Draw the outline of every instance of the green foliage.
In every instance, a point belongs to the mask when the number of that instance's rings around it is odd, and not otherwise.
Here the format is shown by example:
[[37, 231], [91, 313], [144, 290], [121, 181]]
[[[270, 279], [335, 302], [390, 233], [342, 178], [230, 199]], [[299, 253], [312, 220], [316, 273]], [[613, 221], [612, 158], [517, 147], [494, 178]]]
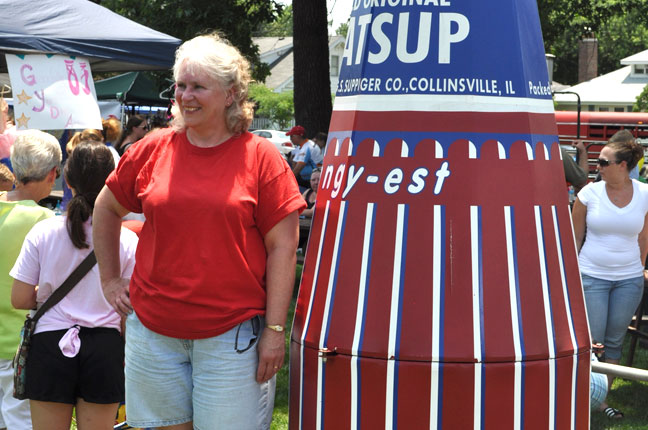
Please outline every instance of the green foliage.
[[556, 67], [554, 73], [554, 80], [566, 84], [576, 84], [578, 76], [578, 41], [585, 36], [596, 36], [599, 41], [599, 74], [608, 73], [621, 67], [619, 60], [642, 50], [648, 45], [648, 26], [645, 17], [648, 12], [648, 0], [539, 0], [538, 5], [546, 52], [556, 55]]
[[274, 92], [262, 84], [251, 84], [249, 90], [249, 98], [258, 104], [255, 111], [258, 116], [266, 117], [277, 124], [281, 130], [288, 127], [291, 121], [294, 117], [293, 91], [278, 93]]
[[276, 19], [277, 14], [282, 10], [282, 6], [275, 0], [222, 0], [214, 1], [192, 0], [102, 0], [101, 5], [136, 22], [186, 41], [200, 34], [217, 31], [226, 37], [251, 62], [253, 69], [253, 77], [262, 82], [269, 73], [269, 68], [260, 62], [259, 57], [258, 47], [252, 43], [252, 32], [262, 24]]
[[253, 34], [258, 37], [287, 37], [293, 35], [293, 20], [292, 5], [289, 5], [276, 15], [276, 19], [273, 22], [263, 23]]
[[620, 60], [641, 51], [645, 50], [648, 45], [648, 30], [644, 16], [640, 15], [641, 12], [637, 10], [629, 10], [625, 15], [611, 17], [605, 25], [600, 30], [597, 34], [599, 42], [599, 71], [602, 74], [621, 68]]
[[339, 24], [341, 25], [336, 29], [336, 35], [341, 35], [345, 37], [347, 36], [348, 30], [348, 22], [344, 23]]
[[636, 112], [647, 112], [648, 110], [648, 85], [646, 85], [643, 90], [637, 97], [635, 104], [633, 106], [633, 111]]

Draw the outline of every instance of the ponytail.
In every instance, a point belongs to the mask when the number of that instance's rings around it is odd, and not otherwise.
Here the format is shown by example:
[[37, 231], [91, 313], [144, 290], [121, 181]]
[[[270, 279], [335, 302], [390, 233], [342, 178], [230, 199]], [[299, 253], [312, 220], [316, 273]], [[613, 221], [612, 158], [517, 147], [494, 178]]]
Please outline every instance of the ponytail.
[[80, 249], [89, 248], [85, 231], [84, 224], [91, 216], [94, 208], [95, 201], [109, 174], [114, 168], [114, 160], [110, 151], [103, 143], [91, 142], [81, 142], [74, 150], [66, 163], [64, 172], [67, 183], [74, 191], [74, 196], [68, 204], [66, 225], [69, 236], [75, 247]]
[[81, 194], [77, 194], [69, 201], [67, 208], [67, 216], [66, 225], [69, 236], [76, 248], [83, 249], [90, 247], [86, 241], [86, 234], [84, 228], [84, 224], [91, 215], [93, 208], [85, 197]]

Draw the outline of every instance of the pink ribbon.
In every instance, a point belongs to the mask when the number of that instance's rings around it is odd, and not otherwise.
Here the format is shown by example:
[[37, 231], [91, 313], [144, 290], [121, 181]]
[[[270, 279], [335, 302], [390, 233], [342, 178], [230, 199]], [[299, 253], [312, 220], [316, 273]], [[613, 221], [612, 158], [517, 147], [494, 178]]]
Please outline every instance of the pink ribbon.
[[79, 326], [75, 325], [69, 329], [61, 339], [58, 344], [60, 349], [64, 356], [71, 358], [75, 357], [79, 353], [80, 349], [81, 342], [78, 335], [80, 330]]

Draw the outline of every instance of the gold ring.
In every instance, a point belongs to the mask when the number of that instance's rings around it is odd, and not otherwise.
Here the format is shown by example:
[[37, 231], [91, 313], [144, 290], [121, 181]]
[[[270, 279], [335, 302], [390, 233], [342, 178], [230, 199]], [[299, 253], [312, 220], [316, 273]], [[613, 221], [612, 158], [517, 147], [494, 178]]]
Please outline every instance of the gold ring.
[[276, 366], [274, 366], [274, 369], [276, 370], [279, 368]]

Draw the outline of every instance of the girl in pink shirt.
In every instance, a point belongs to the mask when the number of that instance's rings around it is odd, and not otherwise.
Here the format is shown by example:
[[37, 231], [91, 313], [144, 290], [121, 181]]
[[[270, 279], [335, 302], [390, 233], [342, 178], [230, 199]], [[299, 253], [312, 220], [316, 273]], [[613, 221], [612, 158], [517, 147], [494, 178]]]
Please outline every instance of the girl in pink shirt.
[[[45, 313], [37, 324], [26, 366], [26, 393], [30, 401], [33, 429], [69, 428], [75, 406], [78, 429], [112, 429], [119, 402], [124, 401], [124, 378], [123, 369], [124, 347], [119, 316], [103, 297], [97, 265], [58, 303]], [[26, 237], [20, 254], [10, 274], [14, 279], [12, 291], [12, 305], [19, 309], [32, 309], [43, 304], [52, 293], [93, 249], [91, 217], [96, 197], [109, 173], [115, 168], [110, 150], [104, 144], [82, 143], [74, 149], [65, 167], [65, 178], [73, 194], [65, 216], [51, 218], [36, 224]], [[129, 278], [133, 270], [137, 236], [132, 232], [123, 228], [120, 237], [120, 262], [122, 277]]]

